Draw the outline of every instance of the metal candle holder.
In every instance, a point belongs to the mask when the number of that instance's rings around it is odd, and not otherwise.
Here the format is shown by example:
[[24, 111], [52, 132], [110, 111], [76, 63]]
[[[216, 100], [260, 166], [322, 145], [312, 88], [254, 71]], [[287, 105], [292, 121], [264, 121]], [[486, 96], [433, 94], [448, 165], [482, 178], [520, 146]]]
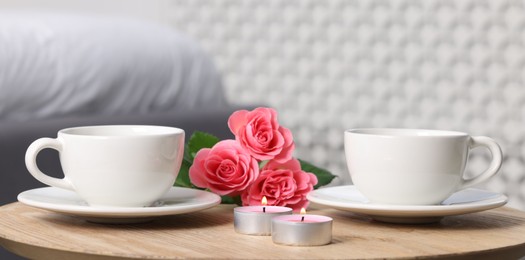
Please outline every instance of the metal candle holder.
[[272, 219], [272, 239], [274, 243], [278, 244], [294, 246], [317, 246], [329, 244], [332, 239], [332, 227], [333, 219], [329, 217], [317, 215], [288, 215], [284, 216], [279, 216]]
[[234, 227], [236, 232], [243, 234], [252, 235], [267, 236], [271, 235], [272, 219], [274, 217], [282, 215], [288, 215], [292, 213], [292, 209], [287, 207], [273, 206], [247, 206], [245, 207], [238, 207], [234, 208]]

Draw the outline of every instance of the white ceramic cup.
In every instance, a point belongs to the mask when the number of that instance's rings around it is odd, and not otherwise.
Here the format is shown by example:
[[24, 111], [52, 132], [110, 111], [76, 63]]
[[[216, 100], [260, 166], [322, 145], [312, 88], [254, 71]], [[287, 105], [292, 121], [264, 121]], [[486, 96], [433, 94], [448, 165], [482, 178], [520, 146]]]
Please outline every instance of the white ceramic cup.
[[[363, 195], [373, 203], [405, 205], [429, 205], [438, 204], [457, 191], [480, 183], [487, 180], [496, 174], [502, 165], [502, 152], [499, 146], [493, 139], [482, 136], [470, 136], [466, 133], [450, 131], [411, 129], [398, 129], [370, 128], [368, 129], [354, 129], [345, 131], [344, 138], [346, 161], [351, 178], [354, 184]], [[492, 155], [492, 161], [484, 172], [468, 180], [463, 176], [467, 162], [469, 151], [478, 146], [487, 147]]]
[[[185, 131], [178, 128], [159, 126], [133, 125], [115, 125], [113, 126], [91, 126], [70, 128], [59, 130], [57, 139], [47, 138], [41, 138], [33, 142], [28, 148], [25, 158], [26, 167], [35, 178], [45, 184], [74, 191], [91, 206], [108, 207], [140, 207], [149, 206], [167, 192], [174, 183], [179, 171], [183, 156]], [[60, 161], [64, 174], [63, 179], [48, 176], [40, 171], [36, 162], [37, 155], [41, 150], [47, 148], [56, 149], [59, 153]]]

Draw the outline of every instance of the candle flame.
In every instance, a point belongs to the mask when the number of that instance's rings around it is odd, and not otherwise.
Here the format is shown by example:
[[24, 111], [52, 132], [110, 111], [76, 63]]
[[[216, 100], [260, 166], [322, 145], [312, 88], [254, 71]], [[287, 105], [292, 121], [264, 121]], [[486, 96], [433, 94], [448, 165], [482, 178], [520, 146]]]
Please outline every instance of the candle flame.
[[304, 214], [302, 215], [306, 214], [306, 212], [305, 208], [301, 208], [300, 213], [300, 214]]
[[268, 202], [267, 201], [266, 195], [265, 197], [264, 195], [261, 201], [261, 203], [263, 206], [267, 205]]

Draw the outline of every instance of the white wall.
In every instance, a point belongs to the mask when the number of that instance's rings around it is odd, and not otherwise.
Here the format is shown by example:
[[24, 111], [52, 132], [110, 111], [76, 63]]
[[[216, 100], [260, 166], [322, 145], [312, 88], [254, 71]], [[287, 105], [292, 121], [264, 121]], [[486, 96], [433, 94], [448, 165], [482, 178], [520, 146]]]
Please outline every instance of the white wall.
[[143, 19], [162, 21], [162, 17], [166, 16], [166, 9], [163, 8], [165, 0], [88, 0], [0, 0], [0, 7], [3, 9], [28, 10], [26, 9], [35, 10], [64, 11], [70, 11], [88, 13], [126, 15]]

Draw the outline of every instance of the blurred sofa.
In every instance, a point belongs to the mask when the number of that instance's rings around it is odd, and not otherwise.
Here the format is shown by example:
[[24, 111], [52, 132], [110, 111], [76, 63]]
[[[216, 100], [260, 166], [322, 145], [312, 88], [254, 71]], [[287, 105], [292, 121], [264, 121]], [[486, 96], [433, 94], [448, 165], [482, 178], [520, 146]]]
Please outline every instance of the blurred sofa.
[[[231, 136], [227, 127], [227, 117], [237, 108], [229, 105], [224, 96], [221, 79], [207, 54], [202, 51], [196, 42], [170, 28], [158, 24], [121, 17], [64, 13], [34, 12], [12, 12], [2, 11], [0, 15], [0, 205], [16, 201], [17, 194], [28, 189], [44, 186], [33, 178], [26, 169], [24, 161], [25, 152], [30, 143], [40, 137], [55, 137], [59, 129], [75, 126], [110, 124], [141, 124], [175, 126], [185, 129], [187, 138], [196, 130], [210, 132], [222, 138]], [[38, 159], [39, 168], [55, 177], [63, 176], [56, 151], [44, 150]]]

